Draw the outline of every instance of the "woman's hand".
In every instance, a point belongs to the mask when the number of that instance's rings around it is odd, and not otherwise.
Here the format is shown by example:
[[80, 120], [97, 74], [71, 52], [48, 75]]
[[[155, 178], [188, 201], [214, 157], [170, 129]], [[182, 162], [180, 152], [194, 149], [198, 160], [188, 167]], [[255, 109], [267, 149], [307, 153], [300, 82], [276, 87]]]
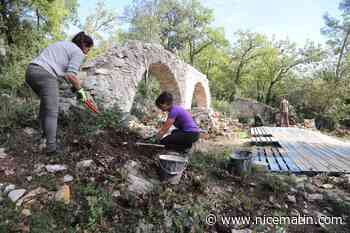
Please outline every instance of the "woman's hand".
[[174, 124], [175, 120], [170, 118], [168, 118], [166, 122], [163, 125], [159, 132], [157, 133], [156, 138], [159, 142], [163, 137], [168, 131], [173, 124]]

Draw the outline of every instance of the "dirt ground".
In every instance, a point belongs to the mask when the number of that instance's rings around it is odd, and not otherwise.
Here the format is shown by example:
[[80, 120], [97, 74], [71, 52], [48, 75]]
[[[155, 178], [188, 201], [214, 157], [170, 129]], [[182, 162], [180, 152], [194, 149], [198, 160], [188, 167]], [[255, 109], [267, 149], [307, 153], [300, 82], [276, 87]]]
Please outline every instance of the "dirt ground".
[[[286, 174], [273, 174], [263, 171], [255, 170], [249, 175], [239, 176], [231, 174], [228, 162], [229, 154], [236, 148], [249, 147], [248, 138], [229, 138], [225, 136], [216, 137], [209, 140], [203, 140], [194, 146], [191, 159], [179, 185], [159, 184], [151, 193], [139, 195], [130, 195], [125, 190], [125, 178], [119, 169], [128, 161], [132, 160], [140, 164], [141, 173], [148, 179], [159, 180], [159, 167], [156, 157], [165, 151], [152, 148], [135, 146], [134, 142], [142, 140], [137, 134], [126, 130], [107, 129], [89, 134], [83, 134], [75, 127], [68, 126], [61, 130], [59, 137], [65, 148], [65, 155], [58, 157], [47, 157], [34, 141], [35, 135], [31, 135], [23, 129], [17, 129], [8, 137], [7, 161], [0, 159], [2, 167], [8, 167], [0, 172], [0, 183], [11, 184], [31, 190], [42, 186], [49, 191], [56, 192], [63, 183], [62, 176], [69, 173], [75, 180], [69, 184], [71, 188], [71, 203], [63, 207], [43, 197], [32, 206], [30, 216], [23, 216], [22, 212], [23, 208], [16, 208], [8, 201], [0, 202], [1, 209], [5, 211], [0, 220], [0, 232], [177, 232], [240, 232], [239, 229], [244, 229], [248, 232], [288, 232], [292, 233], [309, 232], [350, 232], [348, 220], [349, 212], [349, 187], [345, 177], [331, 177], [323, 176], [309, 177]], [[318, 224], [308, 225], [278, 224], [225, 224], [218, 222], [212, 226], [206, 223], [206, 216], [211, 213], [220, 216], [248, 216], [252, 218], [256, 216], [295, 216], [299, 215], [316, 216], [321, 214], [329, 216], [341, 216], [344, 220], [344, 224], [322, 226]], [[35, 171], [39, 164], [64, 164], [68, 169], [62, 173], [38, 175]], [[90, 159], [94, 161], [95, 167], [82, 172], [76, 169], [76, 164], [81, 161]], [[308, 194], [321, 194], [323, 198], [315, 200], [308, 198]], [[323, 189], [322, 184], [332, 184], [332, 189]], [[118, 191], [122, 193], [117, 197], [111, 197], [111, 193]], [[329, 193], [336, 193], [337, 197], [330, 197]], [[147, 231], [147, 226], [153, 230]]]

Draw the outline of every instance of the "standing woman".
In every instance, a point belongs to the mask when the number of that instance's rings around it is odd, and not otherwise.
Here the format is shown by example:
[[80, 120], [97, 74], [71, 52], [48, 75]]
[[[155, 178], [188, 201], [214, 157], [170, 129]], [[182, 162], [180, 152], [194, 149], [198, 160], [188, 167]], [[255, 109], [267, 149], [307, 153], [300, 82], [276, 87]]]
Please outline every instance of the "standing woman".
[[28, 84], [40, 98], [40, 112], [39, 114], [40, 124], [44, 138], [46, 138], [46, 146], [48, 154], [60, 154], [63, 152], [63, 148], [56, 143], [56, 138], [58, 111], [59, 97], [59, 83], [64, 79], [70, 83], [74, 89], [81, 92], [82, 98], [86, 98], [83, 90], [81, 87], [81, 82], [77, 77], [81, 65], [86, 55], [93, 46], [93, 39], [82, 31], [73, 38], [71, 42], [67, 41], [62, 41], [54, 43], [43, 50], [38, 57], [34, 58], [28, 66], [26, 73], [26, 81]]

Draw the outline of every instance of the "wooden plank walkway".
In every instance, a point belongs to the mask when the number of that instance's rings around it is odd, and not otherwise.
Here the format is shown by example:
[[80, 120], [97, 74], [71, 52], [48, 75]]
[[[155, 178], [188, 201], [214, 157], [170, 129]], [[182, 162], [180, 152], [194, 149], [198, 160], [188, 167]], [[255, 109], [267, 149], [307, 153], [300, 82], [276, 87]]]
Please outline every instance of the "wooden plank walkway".
[[266, 162], [270, 170], [274, 172], [313, 173], [350, 173], [350, 143], [346, 143], [316, 131], [296, 128], [270, 127], [257, 127], [255, 128], [251, 128], [250, 132], [252, 136], [251, 143], [257, 146], [254, 160]]

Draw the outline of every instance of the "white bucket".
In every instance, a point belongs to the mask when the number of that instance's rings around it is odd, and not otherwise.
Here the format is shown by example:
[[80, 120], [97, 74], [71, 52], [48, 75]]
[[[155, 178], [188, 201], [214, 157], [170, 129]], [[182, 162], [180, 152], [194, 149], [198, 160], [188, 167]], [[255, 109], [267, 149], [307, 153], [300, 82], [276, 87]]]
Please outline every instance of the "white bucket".
[[180, 182], [183, 172], [186, 168], [189, 159], [178, 156], [172, 155], [159, 155], [160, 174], [161, 178], [162, 181], [166, 181], [172, 184], [177, 184]]

